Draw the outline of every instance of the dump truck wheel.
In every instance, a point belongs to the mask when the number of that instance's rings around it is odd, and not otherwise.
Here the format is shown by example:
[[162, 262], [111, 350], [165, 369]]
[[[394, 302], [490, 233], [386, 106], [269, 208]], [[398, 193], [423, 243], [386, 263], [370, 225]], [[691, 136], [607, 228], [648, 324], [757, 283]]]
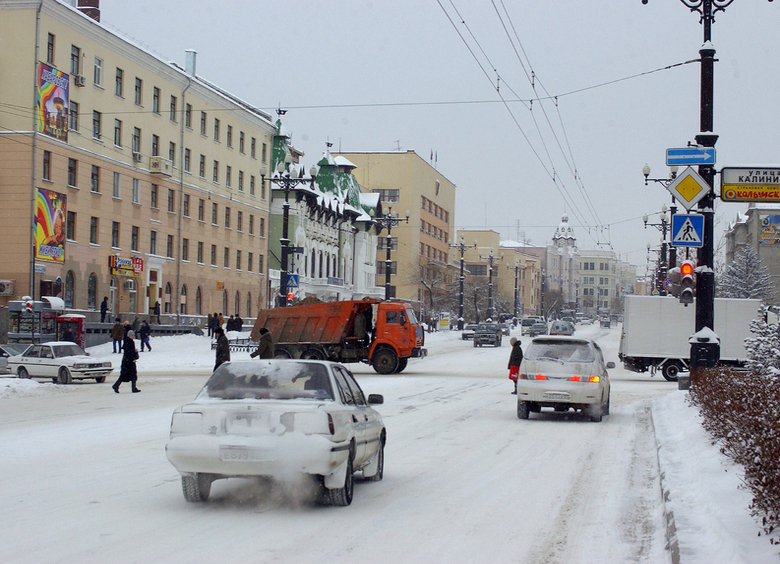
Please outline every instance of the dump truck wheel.
[[290, 359], [292, 358], [289, 352], [285, 350], [281, 349], [277, 349], [275, 352], [274, 357], [276, 359]]
[[301, 355], [300, 359], [323, 360], [325, 359], [324, 354], [319, 349], [313, 348], [309, 348], [304, 351]]
[[408, 363], [408, 359], [406, 358], [401, 358], [403, 359], [399, 359], [398, 368], [397, 366], [396, 373], [400, 373], [401, 372], [406, 368]]
[[386, 347], [376, 351], [372, 360], [372, 365], [376, 372], [380, 374], [391, 374], [397, 371], [399, 361], [398, 357], [392, 349]]

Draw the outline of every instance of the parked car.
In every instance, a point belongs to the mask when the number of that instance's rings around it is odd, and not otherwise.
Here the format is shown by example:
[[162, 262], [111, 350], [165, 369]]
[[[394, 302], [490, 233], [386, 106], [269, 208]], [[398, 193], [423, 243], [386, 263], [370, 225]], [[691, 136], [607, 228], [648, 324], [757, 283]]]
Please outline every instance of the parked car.
[[530, 329], [538, 319], [534, 317], [528, 317], [521, 320], [520, 325], [521, 323], [521, 335], [525, 335], [528, 334]]
[[111, 361], [99, 361], [92, 358], [81, 347], [70, 341], [56, 341], [43, 344], [33, 344], [22, 354], [7, 358], [9, 370], [20, 378], [51, 378], [55, 383], [68, 384], [77, 379], [89, 379], [94, 378], [99, 384], [104, 382], [113, 369]]
[[480, 323], [475, 331], [474, 340], [474, 347], [481, 346], [488, 344], [495, 346], [501, 346], [503, 332], [497, 323]]
[[533, 337], [541, 335], [548, 335], [548, 324], [544, 321], [536, 321], [531, 327], [527, 333], [529, 335]]
[[475, 331], [478, 326], [477, 324], [467, 324], [462, 331], [461, 336], [462, 336], [462, 340], [466, 340], [473, 339]]
[[0, 373], [10, 373], [11, 371], [8, 365], [8, 357], [19, 355], [23, 353], [29, 345], [5, 344], [0, 344]]
[[571, 322], [561, 319], [553, 322], [551, 326], [549, 331], [549, 335], [555, 335], [572, 336], [574, 333], [574, 326]]
[[260, 476], [271, 477], [289, 474], [309, 475], [316, 481], [321, 501], [331, 505], [346, 506], [352, 502], [354, 471], [361, 471], [366, 480], [378, 481], [383, 478], [386, 431], [381, 417], [370, 405], [384, 403], [381, 395], [369, 395], [367, 399], [350, 371], [343, 365], [328, 361], [273, 359], [224, 363], [214, 372], [194, 401], [179, 407], [173, 413], [166, 456], [182, 476], [182, 488], [185, 499], [190, 502], [207, 501], [213, 480], [235, 477]]
[[604, 327], [607, 328], [611, 327], [611, 320], [609, 316], [604, 316], [600, 317], [600, 327]]
[[564, 412], [573, 409], [586, 413], [592, 421], [600, 422], [603, 415], [609, 415], [610, 399], [610, 383], [607, 370], [615, 367], [614, 362], [605, 363], [602, 352], [593, 340], [559, 336], [536, 337], [524, 352], [517, 382], [517, 417], [528, 420], [530, 412], [540, 412], [541, 408], [552, 408], [557, 412]]

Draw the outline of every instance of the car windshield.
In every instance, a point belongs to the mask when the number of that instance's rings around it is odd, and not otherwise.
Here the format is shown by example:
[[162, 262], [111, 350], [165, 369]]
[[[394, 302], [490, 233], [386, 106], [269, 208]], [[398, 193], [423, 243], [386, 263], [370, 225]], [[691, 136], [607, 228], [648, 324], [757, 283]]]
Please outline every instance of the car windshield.
[[525, 319], [521, 321], [522, 326], [529, 326], [533, 325], [536, 321], [533, 319]]
[[407, 318], [410, 324], [415, 325], [419, 324], [418, 323], [414, 311], [410, 308], [406, 308], [405, 313], [406, 311]]
[[197, 399], [211, 398], [226, 399], [300, 399], [333, 400], [333, 394], [327, 367], [321, 364], [292, 361], [271, 361], [265, 360], [246, 363], [226, 363], [220, 366], [209, 379], [199, 394]]
[[563, 362], [595, 362], [595, 355], [591, 346], [585, 341], [556, 340], [538, 339], [533, 341], [526, 351], [524, 357], [529, 360], [557, 360]]
[[56, 345], [52, 346], [53, 351], [56, 358], [60, 358], [64, 357], [73, 356], [86, 355], [85, 351], [77, 345], [73, 344], [71, 345]]
[[493, 331], [497, 330], [497, 326], [494, 324], [480, 324], [479, 326], [479, 330], [482, 331]]

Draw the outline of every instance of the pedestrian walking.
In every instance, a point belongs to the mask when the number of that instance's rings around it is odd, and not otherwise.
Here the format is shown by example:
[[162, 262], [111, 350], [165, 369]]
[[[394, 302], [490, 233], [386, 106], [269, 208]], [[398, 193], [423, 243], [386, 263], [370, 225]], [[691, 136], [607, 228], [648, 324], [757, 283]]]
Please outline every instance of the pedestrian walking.
[[150, 337], [151, 329], [146, 320], [142, 320], [139, 332], [139, 337], [141, 342], [140, 347], [140, 352], [144, 352], [144, 346], [147, 346], [148, 351], [152, 351], [150, 344]]
[[517, 395], [517, 381], [519, 373], [519, 368], [523, 358], [523, 352], [521, 347], [521, 343], [515, 336], [510, 338], [511, 351], [508, 364], [509, 374], [509, 379], [513, 381], [513, 389], [512, 394]]
[[212, 335], [212, 321], [213, 317], [211, 313], [208, 313], [206, 326], [207, 328], [207, 336], [211, 337]]
[[230, 315], [225, 327], [226, 331], [234, 331], [235, 329], [234, 323], [234, 319], [233, 315]]
[[158, 325], [161, 324], [160, 315], [160, 305], [159, 301], [156, 301], [153, 307], [153, 317], [156, 318], [156, 322]]
[[215, 334], [216, 329], [220, 326], [218, 315], [216, 312], [212, 315], [211, 322], [211, 335], [212, 337], [216, 337], [216, 332]]
[[237, 313], [234, 318], [234, 330], [241, 332], [243, 329], [243, 320], [238, 313]]
[[260, 337], [257, 349], [250, 354], [251, 359], [258, 357], [262, 359], [270, 359], [274, 358], [274, 346], [271, 334], [270, 333], [267, 328], [263, 327], [259, 329]]
[[119, 388], [122, 382], [130, 382], [132, 387], [132, 393], [137, 393], [141, 391], [136, 385], [137, 379], [137, 371], [136, 362], [139, 358], [139, 354], [135, 347], [134, 338], [135, 334], [132, 329], [128, 331], [123, 343], [123, 356], [120, 371], [120, 375], [118, 379], [112, 387], [115, 393], [119, 393]]
[[216, 356], [216, 361], [214, 369], [215, 371], [222, 363], [230, 361], [230, 345], [223, 329], [220, 327], [215, 330], [215, 334], [217, 335]]
[[122, 353], [122, 342], [124, 335], [124, 331], [119, 317], [117, 317], [111, 331], [111, 337], [113, 341], [113, 353]]
[[108, 297], [106, 296], [101, 303], [100, 310], [101, 318], [100, 322], [104, 324], [108, 309]]
[[138, 335], [140, 328], [140, 321], [138, 317], [136, 316], [131, 326], [131, 329]]
[[222, 312], [218, 314], [218, 319], [219, 327], [222, 328], [225, 323], [225, 320]]

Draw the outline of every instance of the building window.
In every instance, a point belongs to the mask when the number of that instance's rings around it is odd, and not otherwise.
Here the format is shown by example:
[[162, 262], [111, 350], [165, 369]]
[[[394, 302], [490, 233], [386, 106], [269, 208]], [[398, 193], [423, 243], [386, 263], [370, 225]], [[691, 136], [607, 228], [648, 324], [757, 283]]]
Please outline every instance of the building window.
[[219, 142], [220, 130], [220, 120], [215, 118], [214, 121], [214, 141]]
[[250, 213], [249, 218], [249, 233], [250, 235], [254, 235], [254, 215]]
[[258, 231], [260, 237], [264, 237], [264, 228], [265, 218], [261, 217], [259, 219], [259, 226], [258, 224], [259, 229]]
[[51, 181], [51, 152], [47, 150], [43, 150], [43, 160], [42, 167], [43, 165], [42, 176], [43, 180]]
[[132, 145], [132, 151], [135, 153], [141, 153], [141, 130], [135, 126], [133, 130]]
[[185, 107], [185, 126], [189, 129], [191, 129], [192, 106], [191, 104], [190, 104], [186, 104]]
[[153, 210], [158, 208], [158, 185], [154, 184], [151, 184], [150, 197], [150, 206]]
[[243, 171], [239, 171], [238, 176], [238, 190], [243, 193], [243, 187], [244, 175]]
[[[385, 275], [386, 271], [386, 261], [377, 261], [377, 276], [381, 275]], [[397, 265], [396, 261], [392, 261], [391, 264], [390, 271], [391, 275], [396, 275], [397, 271]]]
[[214, 159], [213, 166], [213, 173], [212, 178], [213, 182], [217, 183], [219, 178], [219, 162], [215, 160]]
[[175, 156], [176, 144], [173, 142], [169, 142], [169, 155], [168, 157], [171, 162], [171, 163], [175, 163]]
[[207, 116], [206, 112], [201, 111], [200, 126], [200, 131], [201, 135], [206, 135], [206, 124]]
[[52, 65], [54, 64], [55, 44], [55, 36], [48, 32], [47, 49], [46, 62]]
[[237, 229], [240, 233], [242, 230], [243, 215], [242, 211], [238, 211], [237, 214]]
[[121, 177], [119, 172], [113, 172], [113, 197], [119, 199], [121, 196]]
[[174, 235], [168, 235], [167, 238], [166, 253], [166, 257], [171, 258], [173, 258], [174, 239]]
[[178, 121], [177, 120], [176, 118], [177, 108], [177, 99], [175, 96], [171, 96], [170, 101], [170, 120], [174, 122]]
[[132, 178], [132, 204], [140, 204], [140, 180], [137, 178]]
[[94, 216], [90, 218], [90, 240], [89, 238], [91, 244], [98, 244], [98, 218]]
[[250, 143], [250, 155], [252, 158], [256, 158], [256, 139], [252, 136]]
[[263, 268], [264, 258], [262, 254], [258, 254], [258, 261], [257, 270], [258, 274], [263, 274]]
[[[380, 198], [383, 202], [387, 202], [394, 203], [399, 201], [399, 189], [375, 189], [371, 192], [380, 194]], [[429, 207], [428, 211], [430, 211], [430, 201], [429, 203]]]
[[227, 128], [226, 140], [227, 146], [232, 148], [232, 139], [233, 129], [231, 125], [228, 125]]
[[131, 231], [131, 251], [137, 252], [139, 248], [139, 226], [132, 226]]
[[76, 229], [76, 212], [67, 211], [66, 237], [68, 240], [75, 241], [76, 239], [75, 229]]
[[115, 89], [115, 95], [119, 97], [123, 97], [123, 70], [119, 68], [116, 68]]
[[230, 249], [227, 247], [224, 248], [223, 257], [223, 267], [227, 269], [228, 267], [229, 269], [229, 259]]
[[115, 119], [114, 128], [114, 146], [122, 148], [122, 123], [119, 119]]
[[190, 216], [190, 195], [188, 194], [184, 194], [183, 197], [183, 214], [186, 218]]
[[212, 203], [212, 223], [213, 225], [217, 225], [217, 215], [218, 207], [217, 203]]
[[203, 242], [198, 242], [197, 247], [197, 260], [198, 264], [203, 264]]
[[267, 144], [263, 142], [262, 146], [262, 150], [261, 159], [263, 163], [267, 163]]
[[239, 134], [239, 150], [241, 154], [244, 154], [245, 142], [245, 135], [243, 131], [242, 130]]
[[205, 155], [200, 154], [199, 169], [199, 177], [201, 178], [205, 178], [205, 169], [206, 159]]
[[226, 229], [229, 229], [230, 227], [231, 210], [230, 208], [226, 206], [225, 209], [225, 220], [224, 225]]
[[170, 213], [174, 213], [175, 209], [175, 193], [173, 189], [168, 189], [167, 204], [167, 211]]
[[186, 172], [190, 172], [190, 168], [191, 152], [189, 148], [185, 148], [184, 151], [184, 169]]
[[198, 220], [202, 222], [204, 221], [205, 207], [205, 202], [203, 199], [199, 199], [198, 206]]
[[255, 195], [255, 179], [254, 175], [251, 175], [250, 178], [250, 195], [253, 196]]
[[93, 81], [94, 85], [102, 87], [103, 83], [103, 62], [101, 58], [95, 57], [94, 61], [93, 72]]
[[80, 75], [80, 69], [81, 51], [79, 47], [72, 45], [71, 48], [71, 67], [70, 71], [72, 75]]
[[114, 248], [118, 248], [119, 244], [120, 224], [114, 220], [112, 223], [112, 239], [111, 246]]
[[91, 191], [95, 193], [99, 193], [100, 191], [99, 187], [100, 173], [100, 168], [95, 165], [91, 165]]
[[87, 305], [88, 309], [94, 310], [96, 308], [97, 300], [97, 277], [94, 272], [89, 274], [88, 281], [88, 296]]
[[261, 182], [261, 189], [260, 191], [261, 195], [261, 199], [264, 200], [266, 199], [266, 189], [265, 182]]
[[152, 156], [159, 156], [159, 136], [154, 134], [152, 136], [152, 147], [151, 145]]
[[232, 176], [232, 167], [228, 165], [227, 167], [226, 165], [226, 175], [225, 179], [226, 181], [226, 187], [231, 188]]
[[248, 252], [247, 257], [247, 271], [251, 273], [253, 268], [253, 254], [252, 252]]
[[150, 234], [150, 254], [155, 255], [157, 254], [157, 231], [151, 229]]
[[134, 97], [134, 101], [136, 105], [141, 106], [142, 104], [142, 79], [136, 77], [135, 80]]
[[212, 266], [216, 266], [216, 245], [211, 245], [211, 259], [210, 263]]
[[188, 254], [189, 241], [187, 238], [183, 238], [182, 241], [182, 260], [185, 261], [189, 261]]
[[241, 261], [242, 257], [241, 254], [241, 250], [237, 250], [236, 253], [236, 270], [241, 270]]
[[79, 126], [79, 122], [78, 118], [79, 114], [79, 104], [71, 100], [69, 108], [69, 122], [68, 126], [69, 130], [75, 133], [80, 133], [78, 132]]
[[93, 111], [92, 130], [93, 128], [93, 138], [99, 140], [101, 139], [102, 134], [101, 117], [102, 119], [101, 113], [97, 111]]
[[153, 113], [159, 114], [160, 113], [159, 109], [160, 97], [160, 89], [157, 87], [153, 87], [153, 104], [152, 109]]

